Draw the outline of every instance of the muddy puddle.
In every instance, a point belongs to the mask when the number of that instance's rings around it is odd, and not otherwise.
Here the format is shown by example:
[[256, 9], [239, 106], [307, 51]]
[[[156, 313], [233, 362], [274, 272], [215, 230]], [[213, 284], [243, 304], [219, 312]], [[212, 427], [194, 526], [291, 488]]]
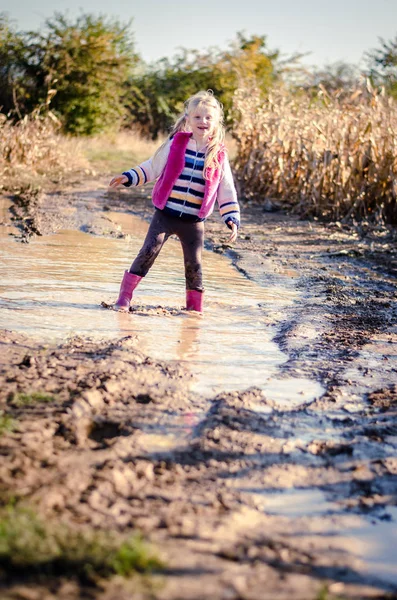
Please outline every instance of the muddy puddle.
[[[205, 250], [203, 264], [206, 290], [203, 315], [186, 312], [182, 254], [179, 242], [170, 238], [148, 276], [137, 289], [131, 314], [117, 313], [100, 307], [101, 301], [115, 301], [122, 275], [139, 249], [149, 225], [141, 219], [122, 212], [100, 211], [107, 226], [96, 236], [88, 226], [84, 231], [65, 229], [51, 235], [33, 238], [28, 245], [16, 241], [12, 228], [0, 224], [0, 328], [24, 333], [40, 342], [62, 342], [77, 335], [97, 341], [134, 336], [143, 355], [184, 366], [192, 378], [169, 380], [164, 390], [153, 373], [147, 385], [153, 400], [103, 405], [95, 416], [97, 433], [86, 441], [77, 436], [78, 450], [90, 456], [97, 436], [99, 445], [95, 452], [107, 452], [114, 462], [108, 469], [122, 472], [118, 457], [127, 456], [153, 466], [153, 475], [147, 478], [140, 508], [129, 500], [122, 506], [134, 523], [138, 514], [150, 534], [158, 535], [153, 516], [159, 514], [163, 523], [169, 523], [173, 534], [199, 545], [196, 558], [202, 556], [197, 530], [190, 540], [189, 527], [216, 529], [219, 518], [235, 541], [226, 553], [241, 570], [245, 568], [240, 549], [266, 545], [260, 535], [282, 541], [285, 546], [277, 558], [267, 551], [283, 573], [299, 571], [302, 554], [322, 573], [339, 583], [364, 583], [375, 590], [395, 591], [396, 575], [395, 434], [391, 413], [371, 408], [367, 395], [383, 388], [385, 411], [388, 387], [397, 381], [395, 339], [387, 329], [370, 332], [363, 344], [349, 348], [351, 330], [341, 331], [340, 352], [335, 335], [324, 346], [320, 335], [334, 334], [331, 303], [324, 307], [324, 289], [307, 290], [315, 279], [303, 279], [301, 265], [291, 269], [288, 252], [286, 261], [268, 259], [269, 247], [242, 252], [236, 268], [226, 256]], [[97, 394], [128, 393], [128, 362], [122, 362], [124, 379], [118, 375], [98, 386]], [[254, 509], [258, 525], [250, 531], [243, 512], [242, 532], [233, 528], [231, 515]], [[92, 466], [92, 480], [87, 474], [86, 490], [102, 490], [102, 475]], [[102, 523], [103, 499], [96, 513], [94, 499], [84, 515], [94, 523]], [[246, 585], [258, 586], [258, 592], [237, 597], [262, 598], [262, 586], [251, 581], [251, 572]], [[86, 501], [75, 500], [76, 516], [86, 509]], [[59, 352], [59, 364], [77, 359]], [[107, 374], [114, 365], [110, 356], [104, 368]], [[315, 378], [322, 371], [326, 391]], [[297, 597], [309, 600], [319, 596], [303, 593]], [[124, 434], [104, 435], [106, 427]], [[229, 566], [222, 565], [224, 578], [229, 579]], [[195, 498], [203, 513], [188, 499]], [[178, 567], [184, 552], [177, 551]], [[121, 501], [117, 489], [112, 500]], [[222, 597], [212, 592], [205, 597]]]
[[[300, 489], [295, 488], [281, 492], [267, 492], [263, 490], [244, 490], [254, 495], [258, 506], [267, 514], [280, 518], [280, 526], [285, 527], [300, 539], [301, 545], [310, 544], [310, 537], [321, 530], [321, 544], [332, 552], [339, 553], [348, 552], [353, 559], [356, 571], [364, 575], [385, 580], [391, 584], [397, 585], [397, 575], [395, 550], [397, 542], [397, 529], [395, 525], [397, 518], [397, 507], [388, 507], [383, 516], [383, 521], [368, 520], [359, 515], [350, 515], [342, 513], [340, 504], [327, 499], [326, 494], [318, 489]], [[310, 513], [310, 523], [307, 517]]]
[[147, 230], [147, 223], [136, 217], [119, 213], [107, 213], [108, 220], [127, 235], [121, 238], [93, 236], [84, 232], [67, 230], [48, 236], [35, 238], [28, 245], [17, 243], [7, 228], [1, 227], [1, 243], [4, 257], [0, 269], [0, 327], [25, 333], [42, 341], [63, 341], [69, 337], [78, 335], [101, 339], [132, 335], [139, 336], [139, 349], [152, 358], [181, 362], [193, 373], [191, 390], [205, 394], [243, 389], [254, 386], [271, 393], [275, 401], [285, 406], [302, 404], [321, 394], [321, 385], [307, 379], [273, 380], [286, 357], [272, 340], [275, 330], [266, 312], [266, 305], [280, 311], [296, 300], [297, 292], [290, 288], [274, 287], [266, 289], [245, 278], [222, 256], [206, 250], [203, 263], [206, 289], [204, 316], [182, 311], [185, 298], [182, 251], [178, 239], [169, 240], [151, 271], [136, 291], [134, 306], [137, 312], [126, 314], [109, 311], [99, 307], [102, 300], [109, 302], [116, 298], [121, 277], [140, 247]]

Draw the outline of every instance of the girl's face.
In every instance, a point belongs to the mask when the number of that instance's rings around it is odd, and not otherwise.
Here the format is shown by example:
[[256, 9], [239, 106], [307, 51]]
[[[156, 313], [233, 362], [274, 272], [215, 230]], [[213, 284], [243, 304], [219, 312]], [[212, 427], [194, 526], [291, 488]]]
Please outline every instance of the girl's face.
[[202, 143], [207, 142], [212, 135], [218, 123], [218, 111], [214, 107], [203, 104], [192, 109], [187, 116], [187, 122], [193, 134], [193, 138], [197, 141]]

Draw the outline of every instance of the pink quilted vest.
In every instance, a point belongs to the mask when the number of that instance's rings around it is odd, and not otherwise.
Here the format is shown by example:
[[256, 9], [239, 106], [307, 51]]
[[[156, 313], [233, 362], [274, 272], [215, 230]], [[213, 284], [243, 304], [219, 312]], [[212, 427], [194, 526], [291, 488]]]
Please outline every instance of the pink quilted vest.
[[[185, 163], [185, 153], [187, 145], [192, 134], [187, 132], [177, 132], [173, 137], [167, 161], [163, 171], [156, 183], [153, 189], [152, 200], [155, 207], [160, 209], [164, 208], [176, 181], [183, 170]], [[206, 218], [213, 210], [217, 194], [218, 187], [222, 177], [222, 168], [210, 170], [210, 178], [205, 180], [205, 188], [203, 202], [198, 215], [201, 218]], [[218, 155], [222, 167], [225, 156], [224, 150], [221, 150]]]

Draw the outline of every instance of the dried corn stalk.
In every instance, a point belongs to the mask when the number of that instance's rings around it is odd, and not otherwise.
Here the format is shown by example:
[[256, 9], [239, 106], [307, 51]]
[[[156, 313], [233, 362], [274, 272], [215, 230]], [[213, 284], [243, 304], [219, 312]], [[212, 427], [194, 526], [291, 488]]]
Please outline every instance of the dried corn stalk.
[[304, 215], [335, 219], [372, 219], [397, 224], [396, 194], [397, 160], [397, 105], [394, 100], [376, 92], [372, 89], [355, 91], [350, 97], [341, 99], [338, 94], [330, 96], [322, 92], [316, 100], [304, 93], [294, 95], [282, 89], [273, 90], [265, 100], [256, 88], [240, 88], [235, 92], [234, 103], [235, 118], [234, 131], [237, 142], [237, 154], [234, 167], [243, 196], [256, 199], [277, 198], [294, 205], [296, 211]]
[[0, 182], [5, 185], [8, 177], [17, 175], [22, 172], [33, 175], [54, 172], [63, 173], [83, 164], [76, 147], [76, 141], [67, 138], [58, 133], [59, 127], [55, 116], [50, 113], [43, 117], [37, 114], [27, 116], [15, 124], [8, 120], [5, 115], [0, 114]]

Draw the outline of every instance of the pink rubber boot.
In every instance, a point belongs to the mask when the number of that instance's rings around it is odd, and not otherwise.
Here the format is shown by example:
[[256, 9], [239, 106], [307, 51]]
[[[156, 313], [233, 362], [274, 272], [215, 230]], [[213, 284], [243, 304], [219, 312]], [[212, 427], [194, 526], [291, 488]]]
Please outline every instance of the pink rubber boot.
[[193, 310], [202, 313], [203, 311], [203, 293], [196, 290], [186, 290], [186, 308], [188, 311]]
[[120, 288], [119, 297], [116, 303], [113, 305], [113, 309], [119, 311], [128, 311], [129, 309], [131, 299], [133, 295], [133, 292], [141, 280], [143, 278], [128, 271], [125, 271], [121, 284]]

